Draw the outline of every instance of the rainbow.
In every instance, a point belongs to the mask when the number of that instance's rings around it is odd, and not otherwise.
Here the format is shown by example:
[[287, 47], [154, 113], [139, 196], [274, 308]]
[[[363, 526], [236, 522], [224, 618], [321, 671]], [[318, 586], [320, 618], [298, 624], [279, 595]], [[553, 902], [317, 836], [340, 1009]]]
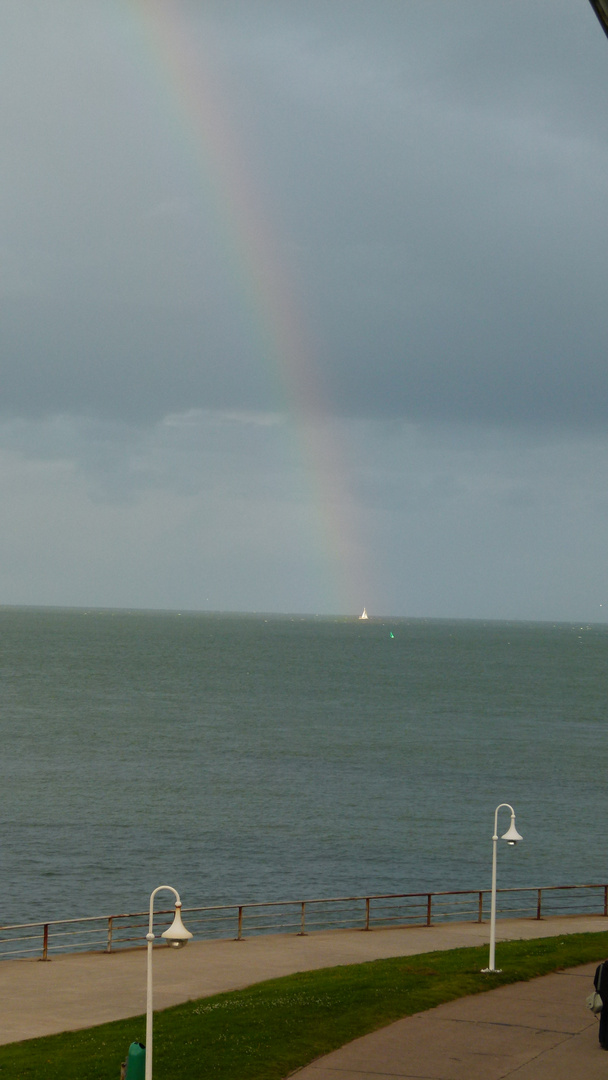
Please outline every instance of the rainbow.
[[178, 124], [181, 144], [192, 154], [207, 197], [213, 200], [213, 209], [261, 352], [279, 389], [280, 408], [288, 414], [295, 441], [296, 461], [304, 473], [317, 516], [317, 536], [314, 542], [320, 547], [326, 579], [322, 584], [330, 610], [354, 614], [372, 597], [362, 531], [354, 501], [348, 489], [346, 455], [335, 423], [327, 413], [322, 381], [313, 347], [290, 280], [290, 275], [253, 178], [253, 168], [227, 112], [218, 77], [198, 40], [195, 51], [182, 7], [174, 0], [128, 0], [135, 31], [141, 38], [151, 63], [160, 101]]

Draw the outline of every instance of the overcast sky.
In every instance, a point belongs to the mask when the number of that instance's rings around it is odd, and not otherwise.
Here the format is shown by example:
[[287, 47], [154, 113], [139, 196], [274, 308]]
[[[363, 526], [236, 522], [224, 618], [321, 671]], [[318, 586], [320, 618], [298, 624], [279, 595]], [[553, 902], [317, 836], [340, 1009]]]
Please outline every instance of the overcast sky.
[[371, 614], [602, 621], [608, 605], [608, 302], [608, 221], [605, 192], [608, 171], [608, 43], [587, 0], [144, 0], [5, 0], [0, 9], [0, 387], [0, 603], [357, 614], [365, 603]]

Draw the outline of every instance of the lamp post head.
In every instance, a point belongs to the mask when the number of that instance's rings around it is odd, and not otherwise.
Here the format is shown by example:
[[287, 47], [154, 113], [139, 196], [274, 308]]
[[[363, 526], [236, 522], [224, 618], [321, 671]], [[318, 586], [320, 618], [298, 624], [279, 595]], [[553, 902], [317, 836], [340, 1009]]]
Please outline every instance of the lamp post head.
[[515, 824], [514, 815], [512, 815], [511, 824], [508, 830], [501, 838], [506, 841], [510, 846], [514, 846], [517, 842], [522, 840], [523, 838], [516, 829]]
[[187, 930], [182, 921], [181, 914], [181, 903], [177, 902], [175, 906], [175, 914], [174, 919], [170, 927], [161, 935], [166, 941], [169, 946], [176, 949], [184, 947], [193, 936], [191, 932]]

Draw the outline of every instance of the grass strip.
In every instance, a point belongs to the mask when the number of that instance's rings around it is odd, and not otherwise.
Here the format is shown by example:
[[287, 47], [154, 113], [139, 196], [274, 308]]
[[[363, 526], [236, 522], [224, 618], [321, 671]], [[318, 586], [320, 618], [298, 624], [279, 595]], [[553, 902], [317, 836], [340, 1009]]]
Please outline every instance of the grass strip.
[[[191, 1001], [155, 1014], [154, 1049], [154, 1077], [162, 1080], [282, 1080], [294, 1070], [356, 1038], [400, 1018], [464, 996], [604, 958], [608, 953], [608, 932], [499, 943], [502, 973], [484, 974], [479, 970], [487, 964], [487, 946], [434, 952], [306, 972], [264, 982], [242, 990]], [[116, 1080], [130, 1042], [145, 1040], [145, 1018], [141, 1016], [77, 1031], [0, 1046], [0, 1077], [15, 1080]]]

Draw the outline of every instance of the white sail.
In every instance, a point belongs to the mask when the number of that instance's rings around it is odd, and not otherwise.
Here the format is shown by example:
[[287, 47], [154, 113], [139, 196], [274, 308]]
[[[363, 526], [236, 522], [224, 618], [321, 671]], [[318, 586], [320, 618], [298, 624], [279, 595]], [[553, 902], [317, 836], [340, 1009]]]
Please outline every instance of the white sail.
[[359, 620], [365, 620], [369, 619], [365, 606], [362, 613], [359, 617]]

